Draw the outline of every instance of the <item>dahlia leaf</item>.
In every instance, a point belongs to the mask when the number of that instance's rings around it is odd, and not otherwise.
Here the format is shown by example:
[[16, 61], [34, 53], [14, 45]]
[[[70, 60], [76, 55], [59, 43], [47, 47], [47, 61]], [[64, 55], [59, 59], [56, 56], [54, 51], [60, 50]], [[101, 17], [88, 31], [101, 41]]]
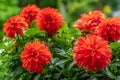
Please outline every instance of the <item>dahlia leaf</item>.
[[58, 62], [59, 62], [60, 59], [56, 57], [57, 58], [53, 58], [51, 61], [52, 64], [54, 64]]
[[62, 27], [57, 31], [61, 34], [67, 31], [68, 31], [68, 23], [64, 23]]
[[55, 74], [54, 75], [54, 79], [59, 79], [59, 78], [61, 75], [61, 73], [57, 73]]
[[93, 76], [92, 77], [91, 75], [90, 80], [97, 80], [97, 78]]
[[118, 66], [120, 67], [120, 62], [117, 62], [113, 63], [113, 65]]
[[110, 45], [113, 50], [118, 48], [119, 46], [120, 48], [120, 42], [114, 42], [110, 44]]
[[41, 31], [36, 28], [38, 27], [33, 27], [35, 28], [31, 28], [24, 33], [30, 36], [34, 36], [38, 34], [40, 35], [44, 35], [45, 33], [45, 31]]
[[85, 73], [81, 75], [80, 78], [88, 77], [91, 76], [87, 73]]
[[33, 80], [39, 80], [40, 74], [39, 74], [35, 76]]
[[115, 80], [120, 80], [120, 75], [116, 77], [118, 78]]
[[108, 67], [105, 68], [106, 73], [108, 76], [109, 77], [112, 79], [115, 79], [115, 75], [108, 69]]
[[60, 66], [62, 68], [65, 66], [66, 62], [70, 61], [68, 60], [62, 60], [60, 61], [54, 65], [56, 66]]
[[58, 53], [57, 54], [64, 56], [66, 55], [66, 52], [62, 49], [58, 48], [54, 48], [54, 51]]

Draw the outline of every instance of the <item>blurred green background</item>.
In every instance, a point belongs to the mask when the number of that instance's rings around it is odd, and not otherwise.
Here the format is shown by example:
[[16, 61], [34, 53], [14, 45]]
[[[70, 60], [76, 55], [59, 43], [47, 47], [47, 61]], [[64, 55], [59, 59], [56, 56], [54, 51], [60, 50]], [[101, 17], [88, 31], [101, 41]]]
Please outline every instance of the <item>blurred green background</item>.
[[75, 21], [80, 17], [80, 14], [85, 13], [87, 13], [92, 10], [100, 10], [106, 14], [106, 17], [111, 16], [119, 16], [120, 14], [120, 10], [119, 12], [120, 6], [120, 0], [0, 0], [0, 27], [1, 25], [0, 30], [0, 39], [2, 39], [3, 35], [2, 31], [3, 25], [8, 18], [14, 15], [15, 15], [19, 14], [21, 9], [25, 6], [29, 4], [35, 4], [41, 8], [48, 7], [52, 7], [56, 8], [61, 12], [63, 16], [65, 21], [69, 23], [69, 25], [72, 25], [74, 22]]

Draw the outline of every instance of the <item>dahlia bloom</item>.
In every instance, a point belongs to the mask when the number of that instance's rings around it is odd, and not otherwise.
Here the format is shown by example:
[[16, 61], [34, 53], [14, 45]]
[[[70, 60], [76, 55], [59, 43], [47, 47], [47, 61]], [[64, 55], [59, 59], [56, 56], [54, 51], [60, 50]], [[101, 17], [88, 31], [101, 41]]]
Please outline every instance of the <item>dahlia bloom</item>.
[[98, 34], [99, 36], [105, 40], [110, 41], [116, 41], [120, 39], [120, 18], [116, 17], [112, 18], [109, 18], [102, 21], [99, 25], [98, 30], [97, 28]]
[[20, 14], [20, 16], [24, 17], [28, 23], [29, 23], [34, 20], [36, 20], [37, 17], [40, 10], [36, 5], [27, 5], [27, 6], [23, 8]]
[[40, 30], [45, 30], [48, 34], [52, 35], [56, 33], [59, 28], [61, 28], [61, 27], [63, 23], [64, 22], [61, 14], [57, 12], [57, 10], [53, 8], [47, 7], [49, 8], [46, 8], [42, 9], [40, 13], [38, 15], [37, 23]]
[[82, 37], [78, 39], [79, 40], [75, 43], [75, 47], [72, 52], [73, 52], [73, 57], [75, 61], [78, 65], [80, 67], [82, 67], [86, 69], [86, 71], [102, 70], [110, 63], [110, 60], [112, 56], [111, 54], [111, 50], [109, 46], [106, 41], [102, 40], [101, 39], [101, 38], [95, 35], [86, 35], [86, 37]]
[[47, 46], [44, 46], [46, 45], [42, 42], [32, 42], [34, 43], [29, 42], [24, 48], [24, 50], [21, 54], [21, 59], [23, 68], [27, 69], [29, 72], [34, 72], [39, 73], [43, 70], [43, 66], [41, 65], [47, 65], [51, 62], [49, 62], [52, 58], [52, 56]]
[[82, 14], [80, 18], [81, 19], [79, 19], [75, 22], [74, 27], [77, 27], [81, 32], [88, 31], [91, 33], [95, 33], [95, 30], [99, 23], [104, 19], [105, 19], [105, 17], [103, 13], [99, 11], [92, 11], [94, 12], [90, 12], [89, 14]]
[[3, 31], [4, 32], [5, 32], [7, 36], [11, 38], [15, 38], [15, 34], [18, 34], [22, 36], [23, 35], [23, 31], [22, 28], [23, 28], [27, 29], [28, 27], [28, 25], [24, 18], [19, 16], [20, 15], [15, 15], [17, 16], [14, 16], [7, 20], [7, 22], [2, 26], [4, 26]]

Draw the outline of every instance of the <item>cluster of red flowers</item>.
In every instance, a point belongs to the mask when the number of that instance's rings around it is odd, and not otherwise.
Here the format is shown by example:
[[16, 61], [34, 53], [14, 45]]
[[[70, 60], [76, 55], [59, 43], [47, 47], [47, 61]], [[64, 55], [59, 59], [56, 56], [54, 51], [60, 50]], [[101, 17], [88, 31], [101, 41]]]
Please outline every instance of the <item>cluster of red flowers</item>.
[[80, 18], [80, 19], [77, 20], [74, 25], [76, 27], [80, 30], [80, 32], [88, 31], [93, 34], [95, 34], [99, 36], [103, 39], [109, 41], [118, 41], [120, 38], [120, 31], [119, 33], [120, 27], [120, 18], [118, 17], [109, 18], [105, 18], [104, 14], [102, 12], [98, 11], [92, 11], [94, 12], [90, 12], [89, 14], [82, 14]]
[[87, 31], [89, 31], [89, 34], [86, 35], [86, 37], [82, 37], [78, 39], [78, 40], [75, 44], [75, 48], [73, 50], [73, 57], [75, 61], [78, 65], [79, 67], [83, 67], [87, 70], [85, 71], [103, 70], [110, 62], [111, 57], [112, 59], [111, 50], [108, 44], [106, 43], [109, 42], [114, 41], [118, 41], [120, 38], [120, 18], [118, 17], [109, 18], [105, 18], [104, 14], [102, 12], [98, 11], [94, 11], [87, 14], [82, 14], [80, 19], [77, 20], [74, 25], [76, 27], [82, 32]]
[[[28, 29], [30, 24], [33, 20], [35, 20], [37, 25], [40, 30], [44, 30], [49, 34], [51, 35], [56, 34], [57, 30], [60, 29], [63, 23], [64, 22], [61, 14], [59, 13], [58, 13], [57, 9], [51, 8], [50, 7], [46, 8], [40, 9], [35, 5], [29, 5], [25, 7], [24, 7], [21, 12], [20, 15], [14, 16], [7, 20], [7, 21], [4, 25], [3, 31], [6, 33], [7, 37], [11, 38], [15, 38], [16, 33], [17, 35], [21, 35], [21, 36], [23, 35], [23, 31], [24, 29]], [[49, 62], [52, 58], [52, 56], [47, 46], [45, 46], [45, 43], [41, 42], [36, 42], [30, 43], [30, 42], [24, 47], [24, 51], [21, 54], [21, 59], [23, 68], [27, 69], [30, 72], [35, 72], [39, 73], [43, 70], [43, 66], [41, 65], [47, 65], [51, 62]]]
[[[116, 41], [120, 39], [120, 18], [117, 17], [113, 18], [109, 18], [105, 19], [105, 17], [103, 13], [99, 11], [94, 11], [87, 14], [82, 14], [80, 18], [75, 22], [74, 26], [78, 28], [81, 32], [88, 31], [89, 31], [90, 34], [89, 34], [84, 37], [79, 38], [77, 42], [75, 43], [75, 47], [72, 52], [73, 52], [73, 57], [75, 61], [78, 65], [80, 67], [82, 67], [86, 69], [86, 71], [102, 70], [110, 63], [110, 59], [112, 58], [111, 52], [112, 52], [108, 44], [107, 45], [107, 41]], [[4, 28], [3, 30], [6, 34], [7, 36], [11, 38], [15, 38], [15, 35], [18, 34], [22, 36], [23, 34], [23, 29], [27, 29], [31, 21], [35, 20], [37, 25], [38, 25], [39, 30], [44, 30], [49, 34], [51, 35], [56, 34], [57, 30], [61, 28], [61, 27], [64, 22], [62, 16], [56, 9], [48, 7], [48, 8], [39, 9], [36, 5], [29, 5], [25, 7], [24, 7], [21, 12], [20, 15], [14, 16], [7, 20], [8, 21], [4, 24]], [[47, 46], [46, 47], [44, 42], [32, 42], [34, 43], [29, 43], [24, 47], [24, 51], [21, 54], [21, 59], [23, 68], [27, 69], [30, 72], [35, 72], [40, 73], [43, 69], [43, 65], [47, 65], [51, 62], [49, 62], [52, 58], [51, 52], [49, 50]]]
[[21, 60], [23, 64], [22, 63], [23, 68], [25, 68], [30, 72], [35, 72], [40, 73], [41, 72], [43, 68], [42, 65], [47, 65], [51, 62], [49, 62], [52, 58], [52, 56], [49, 50], [48, 49], [47, 45], [46, 47], [45, 44], [42, 42], [34, 42], [32, 43], [28, 43], [24, 48], [24, 50], [21, 54]]
[[58, 12], [56, 9], [48, 7], [48, 8], [39, 9], [36, 5], [29, 5], [25, 7], [24, 7], [21, 12], [20, 15], [20, 17], [16, 16], [12, 17], [9, 19], [7, 21], [4, 25], [4, 29], [3, 30], [7, 35], [7, 36], [11, 38], [15, 38], [15, 34], [23, 35], [22, 27], [23, 28], [30, 27], [28, 26], [33, 20], [37, 21], [38, 28], [41, 30], [45, 30], [48, 34], [52, 35], [56, 33], [58, 29], [60, 29], [63, 23], [64, 22], [61, 14], [59, 13]]

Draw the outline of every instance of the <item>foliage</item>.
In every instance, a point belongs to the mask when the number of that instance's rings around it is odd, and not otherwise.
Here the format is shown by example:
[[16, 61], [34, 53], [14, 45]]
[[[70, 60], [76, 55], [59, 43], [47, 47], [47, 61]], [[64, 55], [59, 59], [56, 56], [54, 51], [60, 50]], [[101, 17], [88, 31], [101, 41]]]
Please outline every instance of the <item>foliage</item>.
[[[101, 71], [95, 71], [94, 73], [90, 72], [86, 73], [84, 69], [78, 67], [74, 62], [72, 58], [72, 54], [71, 51], [73, 47], [73, 43], [79, 36], [80, 38], [80, 33], [74, 28], [69, 28], [67, 23], [65, 23], [55, 36], [51, 36], [46, 34], [47, 33], [43, 31], [39, 31], [35, 25], [31, 28], [25, 31], [24, 36], [16, 36], [17, 39], [12, 40], [5, 37], [4, 36], [3, 41], [0, 45], [3, 52], [0, 55], [0, 77], [1, 80], [42, 80], [40, 79], [45, 80], [57, 80], [55, 79], [62, 80], [79, 80], [77, 79], [83, 80], [87, 79], [96, 80], [104, 80], [108, 79], [111, 80], [115, 80], [113, 79], [119, 80], [120, 76], [120, 72], [119, 70], [120, 66], [120, 62], [119, 57], [120, 59], [119, 53], [120, 50], [118, 50], [120, 46], [120, 42], [110, 43], [111, 47], [113, 50], [113, 59], [111, 63], [103, 72]], [[23, 48], [28, 42], [39, 41], [44, 41], [47, 43], [45, 44], [49, 46], [51, 52], [54, 57], [54, 59], [52, 60], [50, 65], [46, 67], [45, 68], [40, 74], [32, 73], [27, 72], [25, 69], [21, 68], [22, 66], [20, 59], [20, 54], [23, 49]]]

